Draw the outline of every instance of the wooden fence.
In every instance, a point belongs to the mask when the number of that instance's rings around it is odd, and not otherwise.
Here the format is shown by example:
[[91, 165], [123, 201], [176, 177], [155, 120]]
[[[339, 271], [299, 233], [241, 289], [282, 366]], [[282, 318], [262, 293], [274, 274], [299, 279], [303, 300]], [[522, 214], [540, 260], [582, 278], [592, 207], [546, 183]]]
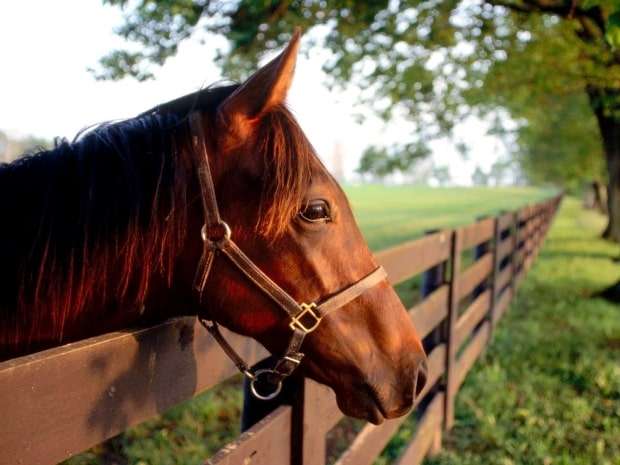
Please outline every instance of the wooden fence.
[[[150, 328], [108, 334], [0, 363], [0, 464], [53, 464], [95, 445], [231, 377], [237, 371], [215, 342], [193, 318], [177, 318]], [[534, 261], [561, 199], [556, 198], [453, 230], [442, 230], [379, 253], [377, 259], [387, 270], [393, 285], [423, 273], [422, 301], [408, 311], [426, 345], [430, 376], [418, 402], [416, 430], [412, 440], [396, 463], [409, 465], [420, 463], [426, 455], [440, 449], [442, 432], [450, 429], [454, 421], [454, 398], [466, 375], [489, 341], [493, 331], [508, 307], [516, 287]], [[322, 465], [326, 463], [326, 435], [343, 417], [329, 388], [307, 380], [298, 383], [292, 403], [278, 407], [210, 459], [209, 464], [267, 464]], [[335, 463], [360, 465], [371, 464], [407, 417], [403, 417], [375, 426], [367, 424]], [[257, 362], [269, 355], [257, 342], [227, 332], [226, 337], [246, 360]], [[474, 262], [463, 269], [462, 262], [467, 250], [473, 250]]]

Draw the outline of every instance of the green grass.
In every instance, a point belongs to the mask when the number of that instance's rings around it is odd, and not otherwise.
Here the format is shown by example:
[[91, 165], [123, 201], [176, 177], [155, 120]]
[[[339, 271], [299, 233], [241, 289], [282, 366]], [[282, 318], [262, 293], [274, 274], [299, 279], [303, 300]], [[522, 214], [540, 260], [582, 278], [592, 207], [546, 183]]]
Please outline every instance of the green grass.
[[513, 210], [527, 203], [533, 203], [553, 195], [553, 191], [521, 187], [499, 188], [435, 188], [411, 186], [362, 185], [364, 186], [347, 186], [345, 190], [354, 209], [357, 220], [372, 250], [380, 250], [421, 235], [426, 230], [456, 226], [470, 223], [480, 216], [495, 214], [502, 210]]
[[[511, 310], [504, 319], [487, 354], [472, 370], [457, 399], [457, 425], [446, 439], [443, 454], [428, 461], [428, 465], [467, 464], [620, 464], [620, 351], [620, 309], [589, 295], [618, 278], [618, 266], [609, 259], [618, 255], [618, 248], [598, 239], [603, 218], [580, 210], [575, 200], [566, 203], [537, 262], [520, 289]], [[106, 456], [109, 462], [151, 465], [196, 464], [237, 435], [241, 403], [238, 381], [213, 390], [173, 409], [164, 415], [132, 429], [108, 443], [69, 461], [71, 465], [100, 464]], [[418, 236], [428, 229], [468, 223], [478, 216], [520, 206], [541, 199], [550, 193], [532, 189], [442, 189], [367, 186], [346, 188], [364, 233], [375, 250]], [[377, 464], [388, 464], [402, 450], [413, 430], [412, 423], [406, 423]]]
[[619, 265], [611, 260], [619, 255], [618, 247], [597, 238], [604, 224], [601, 216], [580, 210], [577, 200], [567, 199], [538, 259], [518, 293], [484, 357], [471, 372], [457, 398], [455, 429], [444, 438], [444, 449], [438, 456], [426, 461], [427, 465], [528, 464], [561, 465], [620, 464], [620, 307], [591, 296], [619, 278]]

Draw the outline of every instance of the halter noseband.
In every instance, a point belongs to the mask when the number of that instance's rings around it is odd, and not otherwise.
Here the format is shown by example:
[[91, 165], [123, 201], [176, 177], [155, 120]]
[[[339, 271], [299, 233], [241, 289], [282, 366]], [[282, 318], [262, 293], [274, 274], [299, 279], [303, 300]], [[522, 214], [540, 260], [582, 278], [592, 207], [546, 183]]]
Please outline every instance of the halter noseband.
[[[201, 230], [204, 247], [197, 271], [194, 285], [198, 292], [202, 294], [216, 253], [221, 252], [252, 282], [266, 295], [290, 316], [291, 320], [289, 324], [292, 334], [284, 355], [269, 369], [260, 369], [252, 372], [250, 368], [223, 337], [216, 322], [210, 318], [198, 317], [200, 322], [211, 334], [244, 376], [251, 380], [251, 391], [258, 399], [269, 400], [277, 396], [281, 390], [283, 379], [291, 375], [300, 363], [304, 355], [300, 350], [304, 338], [318, 327], [323, 318], [330, 312], [347, 304], [369, 289], [386, 279], [387, 275], [383, 268], [379, 267], [360, 280], [342, 289], [331, 297], [319, 303], [299, 303], [258, 268], [232, 240], [230, 227], [220, 218], [219, 211], [204, 138], [198, 113], [190, 115], [190, 126], [192, 130], [192, 140], [197, 153], [204, 153], [204, 163], [197, 169], [202, 193], [202, 199], [205, 222]], [[262, 395], [257, 386], [261, 376], [263, 381], [274, 387], [272, 392]]]

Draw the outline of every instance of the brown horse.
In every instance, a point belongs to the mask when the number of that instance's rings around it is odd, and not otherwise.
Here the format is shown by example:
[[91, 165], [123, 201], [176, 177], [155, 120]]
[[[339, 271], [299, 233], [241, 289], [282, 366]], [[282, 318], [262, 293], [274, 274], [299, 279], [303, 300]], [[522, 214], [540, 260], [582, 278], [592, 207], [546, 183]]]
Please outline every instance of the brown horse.
[[[237, 332], [255, 338], [274, 354], [282, 354], [291, 336], [290, 321], [278, 306], [222, 254], [216, 256], [201, 294], [192, 286], [205, 247], [200, 232], [205, 221], [204, 190], [197, 172], [206, 155], [221, 216], [230, 226], [235, 243], [259, 269], [298, 302], [321, 302], [370, 274], [378, 267], [360, 232], [343, 191], [325, 169], [284, 102], [293, 75], [299, 39], [297, 33], [285, 50], [241, 85], [212, 88], [177, 99], [127, 121], [102, 125], [69, 143], [62, 141], [54, 148], [0, 167], [0, 360], [140, 323], [144, 324], [179, 315], [204, 315]], [[304, 356], [300, 369], [306, 375], [334, 389], [342, 412], [377, 423], [406, 413], [425, 382], [425, 356], [412, 322], [391, 286], [382, 279], [331, 314], [303, 341]], [[204, 154], [197, 150], [196, 140], [203, 141]]]

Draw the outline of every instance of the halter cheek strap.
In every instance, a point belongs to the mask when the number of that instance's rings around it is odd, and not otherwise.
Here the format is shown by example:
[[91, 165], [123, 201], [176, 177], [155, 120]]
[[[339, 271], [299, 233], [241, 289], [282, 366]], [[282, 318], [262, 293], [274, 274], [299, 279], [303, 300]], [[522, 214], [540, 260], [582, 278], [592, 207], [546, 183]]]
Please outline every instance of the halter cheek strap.
[[[203, 252], [197, 269], [194, 286], [201, 296], [204, 290], [216, 253], [221, 253], [257, 287], [290, 317], [289, 325], [292, 334], [284, 354], [271, 369], [263, 369], [252, 372], [249, 367], [223, 337], [216, 321], [199, 316], [200, 323], [208, 330], [241, 372], [251, 380], [251, 390], [257, 398], [265, 400], [271, 399], [278, 395], [282, 386], [282, 380], [291, 374], [300, 363], [304, 355], [301, 351], [301, 346], [306, 336], [315, 330], [327, 314], [346, 305], [366, 291], [385, 279], [387, 275], [383, 268], [379, 267], [363, 278], [339, 291], [331, 297], [319, 303], [299, 303], [255, 265], [231, 238], [231, 229], [220, 217], [217, 201], [199, 115], [195, 113], [190, 116], [190, 125], [192, 132], [195, 152], [204, 154], [204, 159], [197, 171], [202, 192], [202, 199], [205, 222], [200, 233], [204, 242]], [[272, 391], [265, 395], [259, 391], [259, 384], [269, 385]]]

